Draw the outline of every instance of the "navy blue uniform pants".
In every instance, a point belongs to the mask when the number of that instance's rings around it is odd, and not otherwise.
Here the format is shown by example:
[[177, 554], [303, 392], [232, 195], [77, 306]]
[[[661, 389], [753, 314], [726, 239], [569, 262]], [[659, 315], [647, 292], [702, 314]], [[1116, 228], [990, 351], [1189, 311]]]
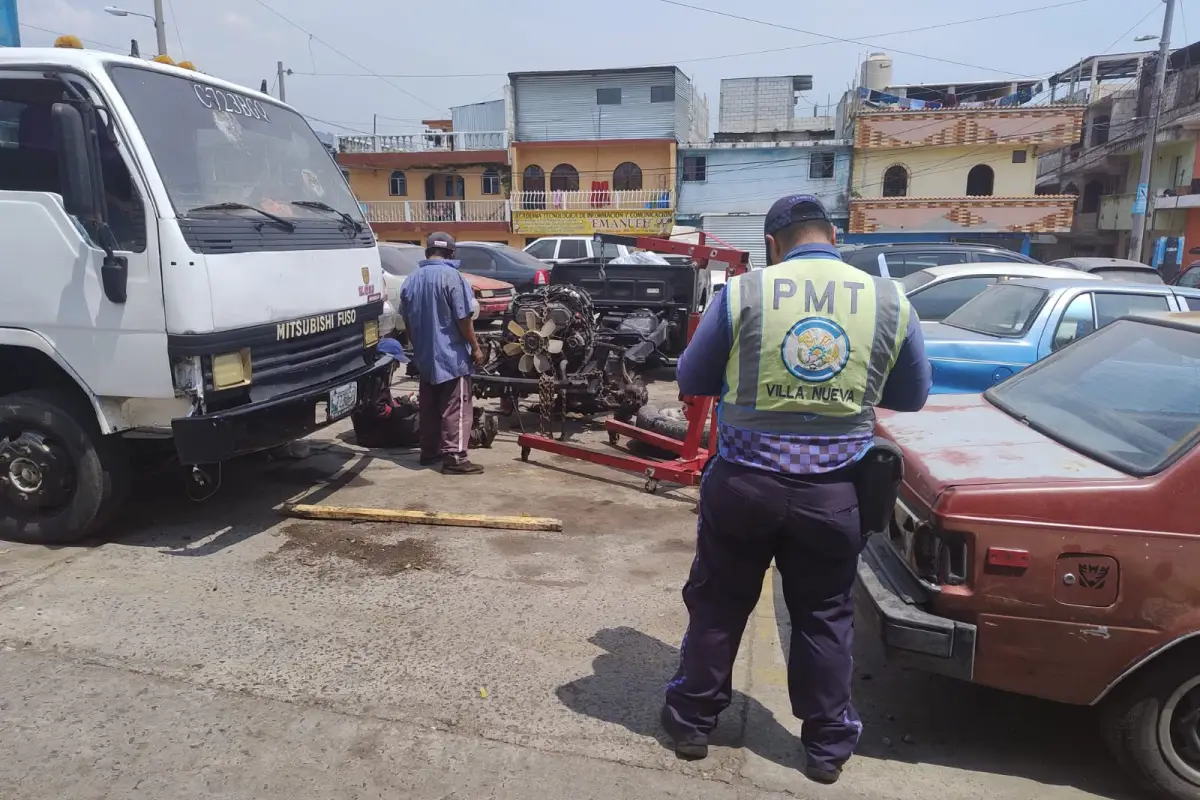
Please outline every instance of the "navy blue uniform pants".
[[828, 769], [842, 765], [851, 756], [861, 733], [861, 722], [851, 703], [852, 653], [854, 610], [852, 591], [862, 544], [856, 491], [846, 470], [823, 475], [784, 475], [741, 466], [714, 457], [702, 478], [697, 550], [683, 596], [691, 619], [681, 647], [681, 664], [665, 695], [671, 735], [710, 734], [732, 697], [732, 670], [744, 629], [760, 595], [765, 573], [774, 557], [792, 625], [788, 670], [789, 693], [793, 715], [803, 720], [802, 742], [810, 765]]

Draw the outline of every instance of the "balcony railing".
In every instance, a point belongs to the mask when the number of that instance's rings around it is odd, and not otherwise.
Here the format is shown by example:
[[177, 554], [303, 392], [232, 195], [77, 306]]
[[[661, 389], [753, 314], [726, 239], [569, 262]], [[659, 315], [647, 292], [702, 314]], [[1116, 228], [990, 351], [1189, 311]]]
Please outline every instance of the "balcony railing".
[[673, 209], [675, 204], [674, 191], [665, 190], [620, 190], [528, 191], [514, 192], [511, 197], [513, 209], [518, 211], [609, 210]]
[[436, 200], [432, 201], [370, 201], [362, 204], [368, 221], [372, 223], [416, 223], [497, 222], [506, 223], [510, 218], [508, 202], [504, 200], [470, 201], [458, 200]]
[[507, 132], [502, 131], [488, 132], [429, 132], [418, 134], [386, 135], [344, 135], [338, 137], [338, 149], [344, 153], [390, 153], [471, 151], [490, 150], [507, 150], [509, 143]]

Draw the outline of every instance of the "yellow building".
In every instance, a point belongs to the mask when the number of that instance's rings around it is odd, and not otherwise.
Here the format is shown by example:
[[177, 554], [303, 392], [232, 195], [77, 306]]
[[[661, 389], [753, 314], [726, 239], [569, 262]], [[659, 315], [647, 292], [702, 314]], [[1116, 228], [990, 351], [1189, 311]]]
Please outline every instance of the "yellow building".
[[676, 150], [679, 142], [707, 140], [707, 105], [684, 74], [673, 66], [594, 71], [519, 73], [510, 75], [514, 138], [512, 145], [512, 230], [526, 242], [548, 235], [589, 235], [600, 232], [640, 235], [668, 235], [674, 222], [676, 199]]
[[523, 246], [523, 240], [511, 233], [508, 197], [511, 182], [507, 133], [503, 130], [482, 132], [453, 131], [446, 121], [427, 121], [428, 131], [421, 134], [340, 136], [338, 160], [377, 237], [382, 241], [421, 243], [433, 232], [443, 231], [460, 240], [492, 241]]
[[1069, 145], [1079, 139], [1083, 110], [1074, 106], [1027, 106], [1035, 83], [1004, 82], [953, 86], [900, 86], [880, 90], [860, 89], [853, 94], [854, 162], [852, 172], [848, 241], [977, 240], [1028, 252], [1032, 235], [1071, 230], [1075, 197], [1036, 194], [1038, 151]]

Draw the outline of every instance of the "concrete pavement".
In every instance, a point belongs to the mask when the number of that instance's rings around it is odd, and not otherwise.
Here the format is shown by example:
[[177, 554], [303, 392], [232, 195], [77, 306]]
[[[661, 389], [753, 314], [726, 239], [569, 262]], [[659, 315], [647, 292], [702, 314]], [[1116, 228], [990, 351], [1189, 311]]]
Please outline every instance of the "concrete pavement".
[[[798, 774], [797, 721], [787, 711], [783, 648], [789, 633], [776, 581], [768, 581], [738, 661], [735, 703], [724, 716], [709, 760], [678, 762], [662, 742], [655, 718], [687, 618], [678, 594], [692, 557], [694, 491], [645, 495], [639, 478], [535, 453], [531, 464], [520, 463], [511, 432], [478, 457], [489, 469], [483, 476], [448, 477], [417, 466], [415, 454], [361, 451], [341, 425], [324, 433], [308, 458], [296, 461], [249, 460], [227, 468], [221, 494], [205, 504], [189, 503], [170, 475], [143, 484], [113, 541], [95, 547], [52, 550], [0, 544], [0, 765], [0, 797], [38, 800], [67, 797], [226, 798], [726, 797], [965, 798], [1124, 798], [1124, 783], [1105, 755], [1089, 714], [886, 667], [871, 642], [859, 642], [856, 698], [867, 724], [862, 749], [837, 787], [816, 787]], [[271, 507], [301, 494], [314, 503], [557, 516], [567, 523], [561, 534], [287, 521]]]

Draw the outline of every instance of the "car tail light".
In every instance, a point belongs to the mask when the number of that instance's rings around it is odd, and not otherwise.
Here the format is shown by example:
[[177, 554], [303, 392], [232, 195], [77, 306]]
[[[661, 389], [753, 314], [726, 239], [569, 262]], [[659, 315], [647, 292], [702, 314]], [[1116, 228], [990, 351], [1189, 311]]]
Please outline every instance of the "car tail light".
[[989, 566], [1006, 568], [1027, 569], [1031, 563], [1031, 557], [1029, 552], [1025, 550], [993, 547], [989, 547], [986, 554], [986, 561]]
[[534, 283], [535, 286], [546, 286], [550, 283], [548, 270], [538, 270], [535, 276]]

